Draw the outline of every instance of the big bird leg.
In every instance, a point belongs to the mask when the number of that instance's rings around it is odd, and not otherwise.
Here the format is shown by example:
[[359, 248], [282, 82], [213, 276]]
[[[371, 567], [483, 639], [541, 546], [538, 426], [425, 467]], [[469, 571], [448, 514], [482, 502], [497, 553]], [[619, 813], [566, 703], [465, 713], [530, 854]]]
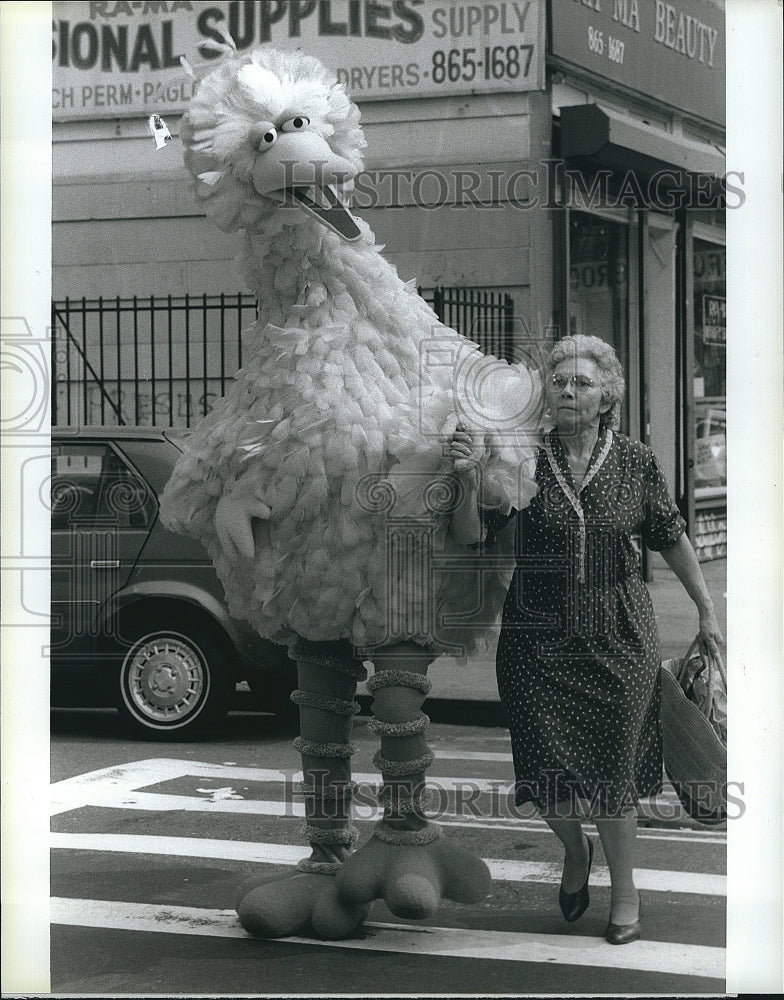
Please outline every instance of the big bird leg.
[[360, 708], [354, 699], [358, 679], [365, 679], [365, 668], [351, 657], [350, 644], [300, 643], [293, 648], [298, 670], [298, 690], [291, 694], [300, 711], [300, 735], [294, 743], [302, 758], [305, 815], [304, 834], [313, 849], [310, 857], [299, 862], [294, 873], [249, 879], [239, 887], [236, 908], [242, 926], [256, 937], [273, 938], [312, 933], [329, 940], [348, 937], [368, 915], [370, 905], [346, 903], [338, 899], [335, 876], [349, 854], [358, 834], [350, 822], [352, 790], [350, 761], [354, 748], [350, 741], [353, 715]]
[[368, 728], [380, 735], [381, 747], [374, 760], [382, 772], [384, 815], [369, 841], [354, 854], [350, 853], [357, 834], [351, 823], [351, 736], [357, 680], [365, 678], [364, 668], [351, 656], [349, 644], [298, 643], [295, 647], [299, 688], [291, 697], [300, 705], [300, 737], [294, 742], [302, 757], [305, 818], [304, 833], [312, 848], [311, 856], [298, 863], [296, 872], [246, 879], [237, 892], [237, 910], [242, 926], [256, 937], [273, 938], [312, 933], [331, 940], [349, 937], [368, 915], [372, 901], [381, 897], [396, 916], [421, 920], [435, 913], [443, 898], [465, 903], [477, 903], [490, 892], [490, 872], [480, 858], [442, 838], [440, 827], [425, 817], [426, 798], [425, 773], [433, 758], [423, 735], [429, 719], [420, 709], [431, 686], [426, 674], [432, 658], [426, 650], [410, 641], [374, 651], [374, 674], [367, 686], [374, 696], [374, 717]]
[[441, 838], [441, 828], [424, 817], [423, 811], [426, 801], [425, 773], [433, 758], [423, 735], [429, 719], [420, 708], [431, 686], [426, 674], [432, 658], [426, 650], [410, 641], [376, 650], [373, 656], [375, 672], [367, 687], [374, 694], [373, 711], [375, 717], [368, 726], [381, 736], [381, 748], [375, 759], [383, 775], [384, 816], [370, 840], [343, 864], [337, 877], [338, 897], [347, 904], [360, 905], [381, 897], [394, 914], [403, 918], [422, 919], [434, 914], [443, 898], [468, 903], [478, 902], [490, 892], [491, 877], [487, 866], [475, 855]]

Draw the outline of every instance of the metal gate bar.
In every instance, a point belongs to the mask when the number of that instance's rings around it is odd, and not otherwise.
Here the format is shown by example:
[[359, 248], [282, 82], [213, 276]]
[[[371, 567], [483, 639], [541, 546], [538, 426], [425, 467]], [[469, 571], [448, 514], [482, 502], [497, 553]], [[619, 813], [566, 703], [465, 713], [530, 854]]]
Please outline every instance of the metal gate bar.
[[[255, 296], [241, 294], [219, 295], [78, 299], [52, 302], [52, 424], [127, 424], [187, 426], [210, 410], [210, 398], [221, 396], [243, 361], [242, 332], [257, 316]], [[480, 345], [486, 352], [513, 361], [514, 302], [510, 295], [484, 289], [439, 287], [417, 290], [433, 308], [440, 321]]]

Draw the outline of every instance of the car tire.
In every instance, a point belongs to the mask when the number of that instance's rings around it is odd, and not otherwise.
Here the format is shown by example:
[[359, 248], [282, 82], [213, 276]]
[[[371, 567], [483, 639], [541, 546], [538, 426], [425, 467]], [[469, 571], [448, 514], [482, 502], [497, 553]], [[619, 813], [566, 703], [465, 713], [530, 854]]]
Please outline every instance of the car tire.
[[224, 722], [235, 687], [236, 680], [230, 646], [218, 632], [218, 626], [187, 619], [177, 621], [170, 617], [165, 620], [148, 619], [124, 626], [124, 632], [131, 642], [120, 663], [118, 708], [125, 728], [133, 736], [157, 740], [187, 740], [211, 734]]

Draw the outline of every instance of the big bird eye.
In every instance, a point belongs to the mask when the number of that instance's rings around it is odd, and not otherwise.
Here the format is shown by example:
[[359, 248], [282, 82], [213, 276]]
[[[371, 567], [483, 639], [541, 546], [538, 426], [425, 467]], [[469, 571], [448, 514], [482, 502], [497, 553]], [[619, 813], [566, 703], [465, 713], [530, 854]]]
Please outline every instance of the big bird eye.
[[278, 137], [278, 132], [274, 125], [268, 123], [258, 123], [251, 128], [249, 137], [252, 144], [257, 150], [262, 151], [275, 143]]
[[310, 119], [304, 116], [295, 116], [281, 124], [281, 131], [287, 133], [301, 131], [310, 124]]

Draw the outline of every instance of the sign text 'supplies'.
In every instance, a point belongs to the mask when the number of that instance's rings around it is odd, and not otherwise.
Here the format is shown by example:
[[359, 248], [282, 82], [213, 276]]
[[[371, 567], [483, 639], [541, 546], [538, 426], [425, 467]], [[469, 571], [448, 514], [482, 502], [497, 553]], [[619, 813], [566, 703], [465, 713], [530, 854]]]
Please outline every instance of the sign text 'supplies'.
[[544, 85], [543, 6], [536, 2], [437, 3], [432, 0], [394, 0], [385, 3], [366, 0], [272, 0], [263, 2], [211, 2], [131, 2], [53, 3], [53, 111], [55, 119], [114, 117], [185, 110], [193, 86], [180, 64], [182, 56], [195, 63], [215, 61], [219, 53], [201, 46], [206, 40], [224, 42], [221, 29], [227, 29], [241, 51], [268, 41], [282, 48], [302, 49], [324, 60], [357, 100], [542, 89]]

